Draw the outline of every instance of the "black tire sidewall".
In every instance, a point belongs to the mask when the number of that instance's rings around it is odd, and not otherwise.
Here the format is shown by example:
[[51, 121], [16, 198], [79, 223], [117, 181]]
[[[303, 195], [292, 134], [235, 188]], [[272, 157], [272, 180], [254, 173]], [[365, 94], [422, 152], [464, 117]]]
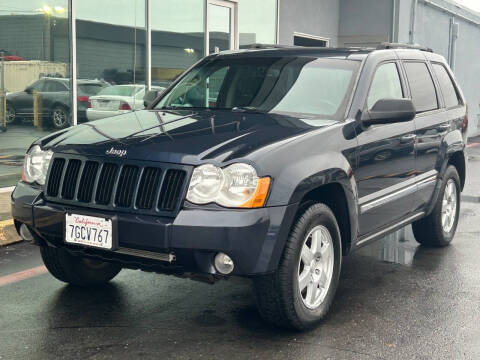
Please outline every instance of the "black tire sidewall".
[[[329, 208], [321, 204], [317, 204], [312, 206], [304, 213], [303, 217], [308, 217], [298, 221], [303, 223], [301, 231], [297, 231], [291, 235], [296, 237], [291, 239], [296, 242], [295, 256], [290, 260], [289, 269], [291, 276], [291, 295], [295, 312], [303, 328], [308, 328], [313, 326], [326, 315], [333, 300], [339, 281], [342, 257], [342, 250], [340, 232], [335, 217]], [[315, 309], [311, 309], [306, 307], [301, 298], [298, 286], [298, 266], [304, 241], [309, 232], [318, 225], [325, 226], [331, 234], [334, 250], [334, 266], [331, 283], [327, 294], [323, 302]]]

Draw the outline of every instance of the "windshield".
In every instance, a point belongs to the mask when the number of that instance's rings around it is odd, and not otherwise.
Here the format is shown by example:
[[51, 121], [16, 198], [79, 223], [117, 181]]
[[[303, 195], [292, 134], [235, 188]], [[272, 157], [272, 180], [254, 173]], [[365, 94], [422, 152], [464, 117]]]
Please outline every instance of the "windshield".
[[105, 95], [124, 96], [130, 97], [132, 96], [139, 91], [143, 89], [143, 87], [139, 86], [111, 86], [104, 88], [97, 94], [100, 95]]
[[201, 64], [193, 69], [163, 97], [157, 105], [157, 109], [197, 108], [214, 109], [237, 109], [243, 111], [254, 111], [289, 114], [300, 114], [316, 116], [329, 119], [338, 119], [343, 116], [348, 99], [360, 62], [342, 59], [299, 57], [248, 57], [220, 57]]

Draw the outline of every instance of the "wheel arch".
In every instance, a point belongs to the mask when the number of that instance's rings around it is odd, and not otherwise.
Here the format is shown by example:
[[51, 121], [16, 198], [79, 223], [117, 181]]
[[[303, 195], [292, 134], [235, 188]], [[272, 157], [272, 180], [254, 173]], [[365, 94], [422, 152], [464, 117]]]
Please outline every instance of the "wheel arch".
[[446, 167], [450, 166], [451, 165], [455, 167], [459, 175], [460, 179], [461, 190], [463, 191], [465, 185], [466, 177], [466, 162], [465, 155], [463, 151], [458, 151], [451, 153], [446, 163]]
[[309, 206], [315, 203], [322, 203], [328, 206], [332, 211], [337, 221], [340, 231], [342, 242], [342, 253], [347, 254], [350, 250], [356, 230], [358, 222], [356, 202], [353, 193], [345, 181], [332, 181], [311, 188], [309, 191], [305, 192], [300, 200], [295, 219], [299, 217]]

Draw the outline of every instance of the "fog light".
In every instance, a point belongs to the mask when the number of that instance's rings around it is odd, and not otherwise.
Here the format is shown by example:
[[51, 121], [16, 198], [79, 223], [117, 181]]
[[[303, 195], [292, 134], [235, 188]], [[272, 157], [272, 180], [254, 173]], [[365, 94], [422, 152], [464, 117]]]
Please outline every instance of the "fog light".
[[32, 234], [28, 228], [25, 224], [22, 224], [20, 227], [19, 232], [22, 239], [26, 241], [31, 242], [35, 239], [34, 238]]
[[226, 275], [229, 274], [233, 271], [234, 267], [234, 264], [232, 259], [227, 255], [223, 253], [218, 253], [215, 258], [215, 267], [219, 273]]

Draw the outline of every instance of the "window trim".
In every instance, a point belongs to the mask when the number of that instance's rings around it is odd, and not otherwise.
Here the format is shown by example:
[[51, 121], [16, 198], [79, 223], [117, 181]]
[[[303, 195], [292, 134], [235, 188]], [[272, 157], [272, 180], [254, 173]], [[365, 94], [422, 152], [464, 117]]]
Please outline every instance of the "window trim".
[[425, 64], [426, 67], [432, 81], [435, 90], [435, 94], [437, 102], [437, 108], [419, 112], [416, 112], [416, 117], [423, 116], [431, 114], [442, 111], [444, 108], [443, 97], [440, 99], [438, 91], [439, 93], [438, 85], [430, 67], [429, 61], [425, 60], [415, 59], [400, 60], [404, 71], [405, 76], [405, 80], [408, 87], [408, 93], [411, 101], [413, 101], [412, 93], [407, 71], [405, 65], [407, 63], [420, 63]]
[[[462, 97], [457, 84], [455, 80], [447, 67], [444, 63], [435, 61], [431, 61], [430, 63], [432, 67], [433, 73], [437, 81], [439, 90], [441, 92], [443, 100], [443, 107], [446, 111], [454, 109], [459, 108], [464, 106], [465, 104], [463, 97]], [[445, 99], [445, 96], [443, 92], [442, 87], [434, 68], [432, 66], [437, 65], [443, 67], [443, 68], [446, 72], [453, 86], [458, 100], [458, 104], [453, 106], [447, 107]]]
[[375, 76], [379, 68], [384, 65], [392, 63], [395, 64], [400, 82], [402, 90], [402, 95], [404, 100], [409, 93], [407, 87], [405, 83], [406, 80], [404, 79], [403, 74], [400, 67], [399, 60], [393, 59], [388, 59], [390, 60], [385, 60], [378, 63], [376, 66], [370, 79], [369, 85], [366, 93], [365, 100], [363, 106], [363, 111], [371, 111], [368, 107], [368, 99], [373, 82]]

